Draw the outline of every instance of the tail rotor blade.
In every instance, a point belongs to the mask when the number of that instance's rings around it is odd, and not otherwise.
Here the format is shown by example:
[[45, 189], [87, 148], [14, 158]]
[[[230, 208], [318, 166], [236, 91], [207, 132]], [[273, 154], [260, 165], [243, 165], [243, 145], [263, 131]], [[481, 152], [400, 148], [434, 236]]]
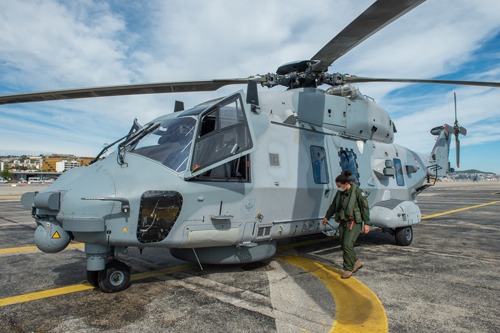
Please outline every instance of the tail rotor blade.
[[456, 160], [457, 168], [459, 168], [460, 162], [460, 142], [458, 138], [458, 136], [455, 137], [456, 149]]

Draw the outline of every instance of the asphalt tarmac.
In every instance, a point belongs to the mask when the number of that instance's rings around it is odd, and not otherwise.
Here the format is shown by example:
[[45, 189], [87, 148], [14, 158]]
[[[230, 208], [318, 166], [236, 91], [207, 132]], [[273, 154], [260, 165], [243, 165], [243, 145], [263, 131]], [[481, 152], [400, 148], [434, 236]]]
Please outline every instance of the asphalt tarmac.
[[439, 183], [417, 198], [424, 220], [414, 227], [414, 243], [408, 247], [396, 246], [393, 236], [378, 230], [358, 238], [356, 251], [364, 266], [352, 279], [340, 280], [342, 256], [338, 239], [321, 236], [299, 237], [283, 243], [275, 257], [264, 262], [241, 265], [204, 265], [203, 271], [196, 265], [175, 259], [165, 249], [145, 249], [142, 255], [136, 248], [119, 257], [131, 267], [134, 281], [126, 291], [109, 295], [86, 284], [86, 258], [80, 243], [57, 254], [46, 254], [34, 248], [33, 235], [35, 224], [28, 209], [20, 205], [18, 197], [24, 191], [44, 190], [42, 186], [31, 186], [23, 189], [0, 185], [0, 332], [333, 332], [340, 331], [363, 332], [379, 331], [400, 332], [500, 332], [500, 182]]

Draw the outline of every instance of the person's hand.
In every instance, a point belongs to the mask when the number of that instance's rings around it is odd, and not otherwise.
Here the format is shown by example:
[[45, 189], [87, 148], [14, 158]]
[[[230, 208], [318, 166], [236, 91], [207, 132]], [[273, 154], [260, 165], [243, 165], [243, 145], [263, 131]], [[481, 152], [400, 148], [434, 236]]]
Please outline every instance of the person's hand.
[[363, 233], [365, 234], [369, 233], [370, 229], [370, 226], [368, 225], [364, 225], [364, 228]]
[[327, 220], [325, 217], [322, 221], [322, 225], [325, 226], [326, 226]]

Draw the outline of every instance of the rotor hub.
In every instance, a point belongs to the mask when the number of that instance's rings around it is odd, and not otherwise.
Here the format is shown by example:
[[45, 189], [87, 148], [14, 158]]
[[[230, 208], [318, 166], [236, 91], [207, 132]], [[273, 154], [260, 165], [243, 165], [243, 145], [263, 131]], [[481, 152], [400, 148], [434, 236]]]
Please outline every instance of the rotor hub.
[[318, 86], [325, 84], [332, 86], [337, 86], [345, 83], [344, 76], [339, 73], [335, 73], [333, 74], [325, 72], [315, 71], [313, 67], [321, 61], [315, 60], [303, 60], [285, 64], [279, 67], [276, 74], [270, 73], [263, 75], [257, 75], [258, 79], [256, 80], [264, 86], [271, 88], [278, 85], [285, 86], [291, 89], [298, 88], [315, 88]]

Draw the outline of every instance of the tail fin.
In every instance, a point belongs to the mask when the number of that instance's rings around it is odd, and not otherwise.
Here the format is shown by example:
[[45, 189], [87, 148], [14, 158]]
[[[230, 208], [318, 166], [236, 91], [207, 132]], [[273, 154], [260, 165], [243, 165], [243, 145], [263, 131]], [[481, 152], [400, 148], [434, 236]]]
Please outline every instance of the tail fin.
[[428, 168], [432, 175], [436, 175], [436, 168], [437, 170], [437, 176], [446, 176], [447, 173], [455, 171], [450, 167], [449, 156], [449, 152], [451, 137], [453, 133], [451, 125], [445, 125], [443, 126], [436, 127], [431, 130], [431, 134], [436, 135], [437, 137], [436, 142], [433, 148], [431, 153], [432, 165]]
[[431, 134], [438, 136], [435, 144], [432, 150], [431, 156], [432, 164], [428, 169], [428, 173], [439, 176], [446, 176], [446, 174], [455, 171], [450, 167], [449, 156], [449, 151], [452, 133], [455, 135], [456, 155], [456, 162], [458, 169], [460, 164], [460, 147], [459, 134], [464, 136], [467, 134], [467, 130], [458, 123], [457, 116], [457, 108], [456, 95], [454, 92], [455, 116], [454, 126], [447, 125], [436, 127], [431, 130]]

